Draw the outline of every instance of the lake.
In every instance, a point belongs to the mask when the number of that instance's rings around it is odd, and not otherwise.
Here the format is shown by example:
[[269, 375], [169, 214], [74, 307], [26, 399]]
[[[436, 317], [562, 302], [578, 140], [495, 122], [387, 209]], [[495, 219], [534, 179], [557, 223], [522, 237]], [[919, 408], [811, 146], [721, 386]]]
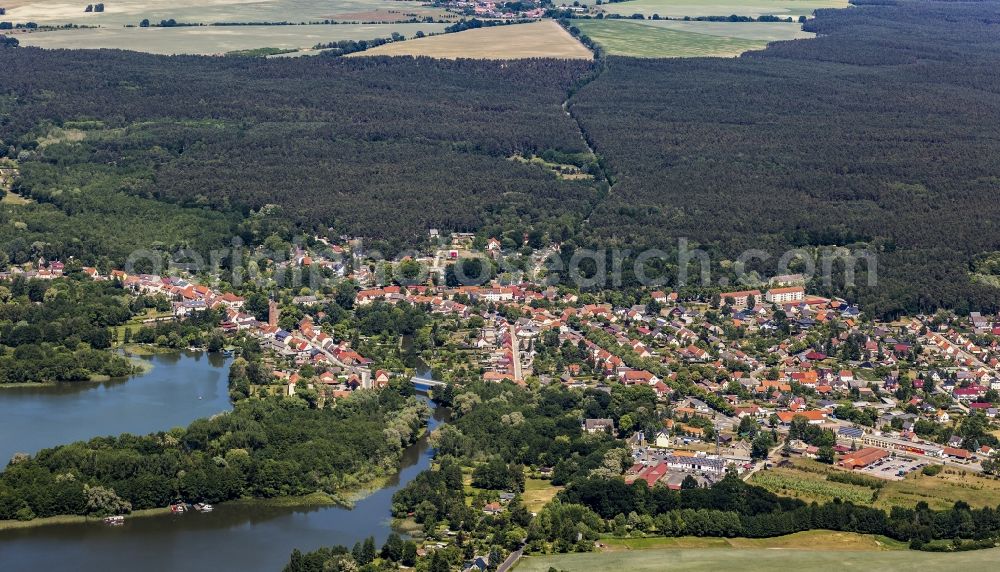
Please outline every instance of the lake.
[[[128, 519], [123, 526], [111, 528], [98, 522], [48, 526], [0, 532], [0, 571], [71, 570], [79, 572], [105, 572], [109, 570], [176, 571], [281, 571], [294, 547], [306, 550], [338, 544], [350, 545], [372, 535], [380, 546], [390, 532], [391, 495], [429, 466], [433, 453], [425, 437], [404, 452], [400, 472], [382, 488], [348, 508], [340, 507], [298, 508], [257, 506], [250, 504], [219, 504], [212, 513], [194, 513]], [[81, 438], [80, 426], [92, 427], [124, 421], [95, 418], [119, 415], [112, 402], [119, 407], [148, 408], [151, 418], [146, 425], [162, 422], [167, 425], [149, 428], [145, 432], [187, 423], [160, 412], [163, 401], [171, 408], [189, 412], [191, 391], [207, 400], [212, 378], [224, 409], [230, 408], [226, 394], [227, 360], [213, 362], [206, 355], [184, 354], [172, 357], [158, 356], [151, 358], [157, 369], [124, 383], [102, 384], [89, 390], [71, 392], [31, 389], [32, 399], [24, 399], [18, 390], [0, 392], [0, 423], [4, 423], [3, 447], [22, 451], [27, 445], [8, 445], [7, 422], [2, 416], [17, 407], [6, 402], [20, 399], [35, 408], [35, 416], [22, 416], [22, 434], [42, 427], [44, 418], [55, 416], [45, 404], [47, 396], [60, 412], [89, 408], [95, 416], [92, 420], [83, 413], [77, 413], [78, 430], [63, 442]], [[429, 424], [432, 429], [447, 418], [447, 410], [437, 407]], [[103, 405], [94, 395], [110, 396], [109, 405]], [[88, 405], [73, 408], [74, 399]], [[147, 385], [152, 385], [164, 392], [152, 392]], [[155, 375], [162, 383], [149, 383]], [[204, 414], [191, 414], [189, 420]], [[130, 398], [117, 392], [133, 394]], [[110, 432], [104, 429], [94, 434]]]
[[160, 354], [147, 358], [153, 369], [146, 374], [100, 383], [67, 383], [45, 386], [0, 388], [0, 465], [5, 466], [15, 452], [34, 453], [43, 448], [94, 437], [124, 433], [143, 434], [187, 425], [195, 419], [230, 410], [227, 385], [229, 359], [221, 354], [185, 353]]

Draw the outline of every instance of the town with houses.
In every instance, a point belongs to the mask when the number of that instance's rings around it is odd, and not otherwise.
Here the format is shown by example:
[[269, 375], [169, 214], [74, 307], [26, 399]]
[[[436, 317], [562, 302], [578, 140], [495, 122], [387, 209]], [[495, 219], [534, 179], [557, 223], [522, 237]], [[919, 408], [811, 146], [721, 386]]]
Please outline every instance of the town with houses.
[[234, 2], [114, 5], [13, 0], [1, 6], [0, 58], [12, 71], [0, 94], [0, 446], [0, 569], [281, 570], [285, 572], [524, 572], [704, 570], [961, 567], [971, 571], [995, 569], [1000, 543], [1000, 251], [997, 182], [1000, 1], [905, 0], [704, 3], [637, 0], [432, 0], [413, 2], [284, 3]]
[[476, 0], [470, 1], [464, 0], [435, 2], [434, 5], [443, 7], [460, 14], [484, 18], [511, 20], [516, 18], [527, 19], [543, 18], [546, 11], [541, 2], [497, 2], [490, 0]]
[[[482, 381], [525, 386], [555, 384], [610, 392], [611, 385], [650, 387], [662, 404], [662, 426], [655, 434], [616, 426], [611, 419], [580, 419], [586, 432], [607, 432], [630, 443], [635, 461], [625, 479], [679, 488], [687, 476], [706, 487], [732, 470], [747, 477], [791, 456], [822, 458], [846, 469], [862, 471], [892, 463], [893, 468], [876, 471], [876, 476], [892, 480], [931, 463], [976, 472], [992, 467], [995, 438], [961, 435], [962, 421], [975, 415], [992, 432], [1000, 400], [1000, 323], [996, 316], [939, 314], [907, 317], [888, 324], [871, 320], [846, 301], [810, 295], [800, 275], [778, 276], [756, 289], [720, 292], [700, 299], [682, 299], [676, 291], [645, 291], [642, 303], [620, 308], [591, 295], [544, 283], [495, 281], [476, 286], [447, 286], [439, 279], [446, 263], [470, 256], [495, 258], [501, 254], [500, 242], [491, 238], [478, 254], [471, 249], [472, 235], [455, 234], [445, 247], [416, 261], [429, 265], [431, 279], [421, 284], [378, 283], [368, 263], [350, 272], [340, 256], [353, 250], [351, 240], [335, 246], [323, 240], [323, 254], [296, 247], [283, 267], [320, 268], [357, 285], [354, 306], [407, 304], [462, 323], [469, 331], [462, 345]], [[95, 280], [117, 280], [131, 293], [169, 298], [172, 312], [153, 319], [176, 320], [212, 309], [221, 313], [220, 329], [228, 334], [252, 336], [272, 357], [274, 384], [289, 396], [305, 386], [334, 401], [355, 391], [383, 388], [393, 378], [407, 376], [422, 390], [459, 381], [447, 371], [432, 372], [433, 354], [425, 372], [388, 370], [322, 325], [324, 298], [316, 293], [269, 300], [265, 320], [245, 310], [245, 297], [201, 284], [194, 277], [131, 274], [85, 267], [81, 272]], [[40, 260], [37, 264], [13, 268], [0, 277], [59, 278], [65, 270], [64, 262]], [[577, 348], [576, 359], [553, 361], [544, 346]], [[299, 308], [303, 318], [282, 328], [283, 307]], [[772, 435], [756, 452], [753, 436]]]

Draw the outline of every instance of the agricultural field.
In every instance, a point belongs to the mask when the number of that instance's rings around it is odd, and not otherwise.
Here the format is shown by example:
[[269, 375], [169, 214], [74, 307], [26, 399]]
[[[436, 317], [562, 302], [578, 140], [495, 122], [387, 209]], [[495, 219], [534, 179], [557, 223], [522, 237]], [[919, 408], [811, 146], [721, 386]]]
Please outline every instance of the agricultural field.
[[258, 26], [214, 26], [155, 28], [111, 28], [79, 29], [37, 32], [17, 35], [22, 45], [45, 48], [90, 49], [106, 48], [132, 50], [158, 54], [192, 54], [213, 55], [236, 51], [263, 48], [275, 48], [283, 50], [304, 50], [307, 54], [315, 44], [341, 40], [367, 40], [391, 36], [394, 31], [410, 38], [420, 31], [426, 34], [441, 32], [447, 24], [430, 23], [408, 24], [365, 24]]
[[380, 55], [400, 55], [423, 56], [447, 59], [465, 58], [478, 59], [517, 59], [530, 58], [591, 59], [593, 54], [554, 21], [542, 21], [530, 23], [482, 28], [389, 44], [351, 55], [357, 57]]
[[894, 505], [901, 506], [911, 506], [921, 501], [927, 502], [932, 508], [942, 509], [952, 507], [956, 501], [963, 501], [974, 507], [995, 507], [1000, 505], [1000, 481], [980, 476], [957, 469], [947, 468], [938, 475], [933, 477], [916, 474], [909, 475], [905, 479], [888, 484], [881, 494], [876, 505], [886, 510]]
[[799, 471], [793, 469], [779, 468], [756, 473], [751, 480], [752, 484], [760, 486], [780, 495], [796, 498], [808, 502], [815, 502], [823, 503], [837, 498], [857, 504], [871, 505], [873, 501], [874, 490], [863, 486], [827, 481], [824, 475]]
[[947, 468], [936, 476], [928, 476], [915, 472], [898, 481], [886, 481], [876, 496], [874, 489], [866, 486], [829, 481], [825, 477], [830, 472], [844, 472], [812, 461], [796, 460], [790, 465], [759, 472], [752, 477], [750, 482], [781, 495], [800, 499], [806, 502], [827, 502], [836, 497], [859, 504], [870, 505], [887, 510], [893, 506], [911, 507], [922, 501], [927, 502], [930, 507], [936, 509], [950, 508], [957, 501], [964, 501], [974, 507], [997, 506], [1000, 502], [1000, 481], [976, 475], [954, 468]]
[[[717, 27], [705, 27], [710, 33], [691, 31], [699, 28], [695, 26], [675, 29], [656, 25], [660, 22], [623, 20], [581, 20], [574, 23], [583, 33], [602, 46], [608, 54], [615, 55], [650, 58], [708, 57], [728, 57], [737, 56], [747, 51], [763, 49], [771, 38], [752, 38], [721, 35], [724, 30]], [[753, 35], [752, 29], [762, 23], [743, 23], [733, 25], [732, 34]], [[787, 31], [787, 40], [802, 32], [796, 24], [782, 24]], [[761, 29], [758, 35], [767, 36], [781, 35], [773, 27], [767, 30]], [[678, 22], [678, 24], [708, 24], [700, 22]]]
[[711, 572], [730, 569], [745, 572], [770, 572], [776, 569], [803, 570], [877, 570], [881, 572], [908, 572], [912, 570], [939, 570], [949, 568], [960, 568], [969, 572], [993, 570], [1000, 555], [1000, 549], [984, 550], [947, 554], [931, 553], [905, 550], [875, 551], [812, 548], [808, 549], [786, 549], [776, 548], [729, 548], [657, 549], [534, 556], [523, 558], [516, 568], [517, 572], [545, 572], [551, 567], [570, 572], [598, 570], [628, 570], [632, 572], [660, 572], [664, 571]]
[[876, 551], [906, 549], [907, 544], [880, 536], [824, 530], [811, 530], [772, 538], [671, 537], [623, 538], [601, 539], [601, 552], [614, 552], [626, 550], [734, 548], [739, 549], [796, 549], [854, 551]]
[[168, 19], [184, 23], [251, 22], [311, 22], [327, 20], [362, 21], [381, 21], [382, 14], [403, 12], [418, 17], [440, 15], [441, 11], [422, 6], [422, 2], [397, 0], [119, 0], [105, 2], [105, 12], [84, 12], [87, 4], [97, 4], [96, 0], [5, 0], [2, 4], [7, 10], [6, 20], [17, 22], [35, 22], [41, 25], [63, 25], [69, 23], [92, 26], [119, 27], [126, 25], [138, 25], [141, 20], [148, 19], [154, 23]]
[[707, 2], [699, 2], [695, 0], [631, 0], [623, 2], [603, 4], [599, 9], [606, 13], [627, 16], [641, 14], [648, 18], [656, 14], [662, 17], [677, 18], [707, 16], [727, 16], [732, 15], [756, 17], [764, 15], [786, 16], [796, 18], [800, 16], [811, 16], [815, 10], [823, 8], [844, 8], [848, 6], [847, 0], [723, 0]]
[[713, 36], [755, 40], [775, 41], [797, 39], [806, 39], [815, 37], [814, 33], [804, 31], [801, 24], [797, 22], [716, 22], [672, 20], [635, 20], [630, 22], [652, 27]]

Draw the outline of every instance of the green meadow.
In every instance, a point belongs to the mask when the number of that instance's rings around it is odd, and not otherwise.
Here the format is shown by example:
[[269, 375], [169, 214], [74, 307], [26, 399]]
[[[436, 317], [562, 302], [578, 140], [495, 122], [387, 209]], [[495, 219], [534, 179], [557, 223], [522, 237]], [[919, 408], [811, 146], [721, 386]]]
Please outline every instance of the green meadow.
[[843, 8], [848, 6], [847, 0], [723, 0], [707, 2], [700, 2], [696, 0], [629, 0], [629, 1], [605, 4], [600, 7], [605, 13], [629, 16], [637, 13], [642, 14], [648, 18], [656, 14], [662, 17], [677, 18], [707, 16], [726, 16], [733, 15], [757, 17], [763, 15], [788, 16], [796, 18], [803, 15], [810, 16], [815, 10], [823, 8]]
[[395, 31], [410, 39], [419, 31], [428, 34], [441, 32], [447, 24], [431, 23], [407, 23], [403, 24], [363, 24], [260, 26], [208, 26], [161, 28], [102, 28], [49, 31], [17, 35], [22, 45], [53, 49], [97, 49], [102, 48], [121, 49], [160, 54], [195, 54], [210, 55], [267, 48], [269, 53], [293, 50], [308, 50], [317, 44], [343, 40], [367, 40], [392, 36]]
[[[621, 20], [579, 20], [574, 23], [581, 31], [602, 46], [608, 54], [614, 55], [649, 58], [694, 57], [733, 57], [750, 50], [763, 49], [771, 40], [785, 32], [788, 40], [802, 33], [798, 26], [793, 24], [781, 24], [787, 28], [783, 30], [772, 27], [755, 31], [754, 27], [763, 24], [759, 23], [735, 24], [731, 30], [714, 26], [698, 32], [699, 26], [691, 26], [674, 28], [658, 25], [660, 22]], [[679, 24], [715, 24], [704, 22], [679, 22]], [[722, 33], [739, 34], [744, 37], [724, 35]]]
[[516, 568], [517, 572], [546, 572], [552, 567], [565, 572], [589, 572], [595, 570], [627, 570], [631, 572], [717, 572], [721, 570], [738, 570], [742, 572], [771, 572], [775, 570], [824, 570], [896, 572], [909, 572], [913, 570], [961, 569], [965, 572], [994, 571], [1000, 558], [1000, 549], [985, 550], [945, 554], [903, 550], [879, 551], [844, 550], [811, 550], [768, 548], [736, 549], [716, 548], [698, 548], [693, 549], [657, 549], [533, 556], [522, 559]]

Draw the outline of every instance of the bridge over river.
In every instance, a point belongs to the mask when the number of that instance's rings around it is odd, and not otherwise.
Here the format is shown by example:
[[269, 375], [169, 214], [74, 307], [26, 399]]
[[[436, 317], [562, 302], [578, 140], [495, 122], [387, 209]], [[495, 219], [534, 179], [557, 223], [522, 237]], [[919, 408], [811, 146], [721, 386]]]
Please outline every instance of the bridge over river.
[[410, 381], [418, 391], [429, 391], [436, 388], [445, 386], [446, 383], [428, 378], [427, 377], [413, 376]]

